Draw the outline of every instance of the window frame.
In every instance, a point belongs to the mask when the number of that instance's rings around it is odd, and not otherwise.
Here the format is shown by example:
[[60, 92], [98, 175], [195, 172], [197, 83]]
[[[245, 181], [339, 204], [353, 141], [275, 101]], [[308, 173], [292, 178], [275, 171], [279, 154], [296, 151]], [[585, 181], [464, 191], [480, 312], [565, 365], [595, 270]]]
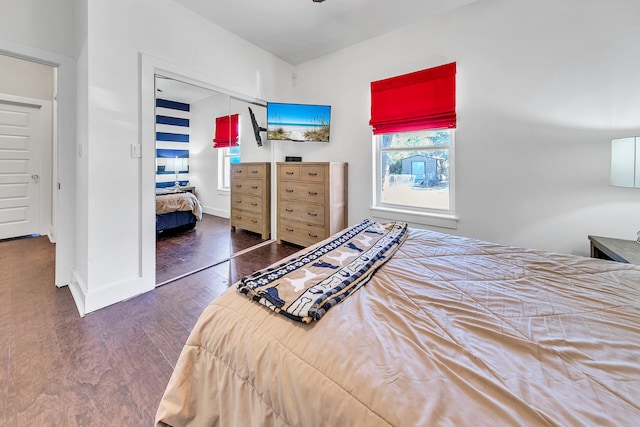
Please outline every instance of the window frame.
[[[239, 145], [235, 146], [231, 147], [220, 148], [216, 150], [218, 153], [218, 191], [230, 192], [231, 162], [231, 158], [236, 157], [240, 158], [240, 153], [231, 155], [231, 149], [234, 147], [238, 147], [239, 150]], [[228, 173], [228, 185], [225, 186], [225, 171], [229, 172]]]
[[[400, 220], [412, 223], [453, 229], [457, 228], [458, 217], [455, 210], [455, 129], [450, 128], [428, 129], [435, 131], [450, 131], [450, 141], [449, 146], [443, 148], [449, 150], [449, 209], [435, 209], [416, 206], [385, 203], [381, 201], [382, 179], [383, 172], [381, 168], [382, 162], [382, 153], [388, 151], [416, 151], [416, 149], [423, 151], [431, 151], [442, 150], [443, 146], [427, 147], [397, 147], [385, 149], [381, 149], [383, 134], [373, 135], [372, 139], [373, 153], [372, 159], [373, 163], [372, 204], [370, 210], [373, 217], [388, 219]], [[410, 133], [408, 132], [396, 132], [400, 133]]]

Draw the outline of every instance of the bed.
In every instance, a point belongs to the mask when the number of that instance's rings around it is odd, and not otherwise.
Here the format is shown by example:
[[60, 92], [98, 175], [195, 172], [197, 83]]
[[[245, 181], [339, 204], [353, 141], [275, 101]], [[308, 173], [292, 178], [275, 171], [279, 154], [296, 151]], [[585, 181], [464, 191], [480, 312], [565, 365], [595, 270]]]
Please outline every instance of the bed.
[[[408, 237], [365, 284], [313, 322], [303, 324], [272, 310], [230, 287], [203, 311], [184, 347], [156, 412], [156, 426], [197, 426], [501, 426], [510, 425], [607, 426], [640, 425], [640, 266], [502, 245], [424, 230], [408, 229]], [[269, 269], [273, 272], [301, 254], [295, 254]]]
[[195, 226], [197, 221], [202, 220], [202, 207], [199, 201], [195, 195], [189, 192], [173, 189], [166, 189], [156, 188], [156, 233], [163, 233], [169, 231], [181, 231], [191, 229]]

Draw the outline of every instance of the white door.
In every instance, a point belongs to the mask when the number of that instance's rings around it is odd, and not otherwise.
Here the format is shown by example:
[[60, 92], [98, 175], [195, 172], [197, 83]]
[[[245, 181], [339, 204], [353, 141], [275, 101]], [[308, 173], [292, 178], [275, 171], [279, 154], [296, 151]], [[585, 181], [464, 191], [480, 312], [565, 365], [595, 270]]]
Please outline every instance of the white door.
[[34, 234], [38, 234], [40, 229], [40, 153], [42, 141], [42, 119], [40, 106], [0, 101], [0, 239]]

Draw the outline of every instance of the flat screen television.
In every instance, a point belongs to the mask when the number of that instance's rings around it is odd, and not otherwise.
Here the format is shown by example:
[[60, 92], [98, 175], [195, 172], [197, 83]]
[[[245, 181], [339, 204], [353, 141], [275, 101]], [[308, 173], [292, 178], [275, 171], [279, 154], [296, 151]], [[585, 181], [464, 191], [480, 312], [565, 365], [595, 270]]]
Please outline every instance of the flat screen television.
[[331, 106], [323, 105], [279, 103], [267, 102], [267, 139], [272, 140], [276, 140], [302, 142], [329, 142], [330, 132]]

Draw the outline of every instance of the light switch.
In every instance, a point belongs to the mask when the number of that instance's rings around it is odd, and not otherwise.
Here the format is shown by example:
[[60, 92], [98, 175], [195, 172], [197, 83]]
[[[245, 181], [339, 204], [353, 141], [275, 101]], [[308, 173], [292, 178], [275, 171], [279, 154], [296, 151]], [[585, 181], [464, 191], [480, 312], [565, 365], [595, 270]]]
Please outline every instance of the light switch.
[[134, 158], [140, 158], [141, 156], [141, 145], [139, 144], [131, 144], [131, 157]]

